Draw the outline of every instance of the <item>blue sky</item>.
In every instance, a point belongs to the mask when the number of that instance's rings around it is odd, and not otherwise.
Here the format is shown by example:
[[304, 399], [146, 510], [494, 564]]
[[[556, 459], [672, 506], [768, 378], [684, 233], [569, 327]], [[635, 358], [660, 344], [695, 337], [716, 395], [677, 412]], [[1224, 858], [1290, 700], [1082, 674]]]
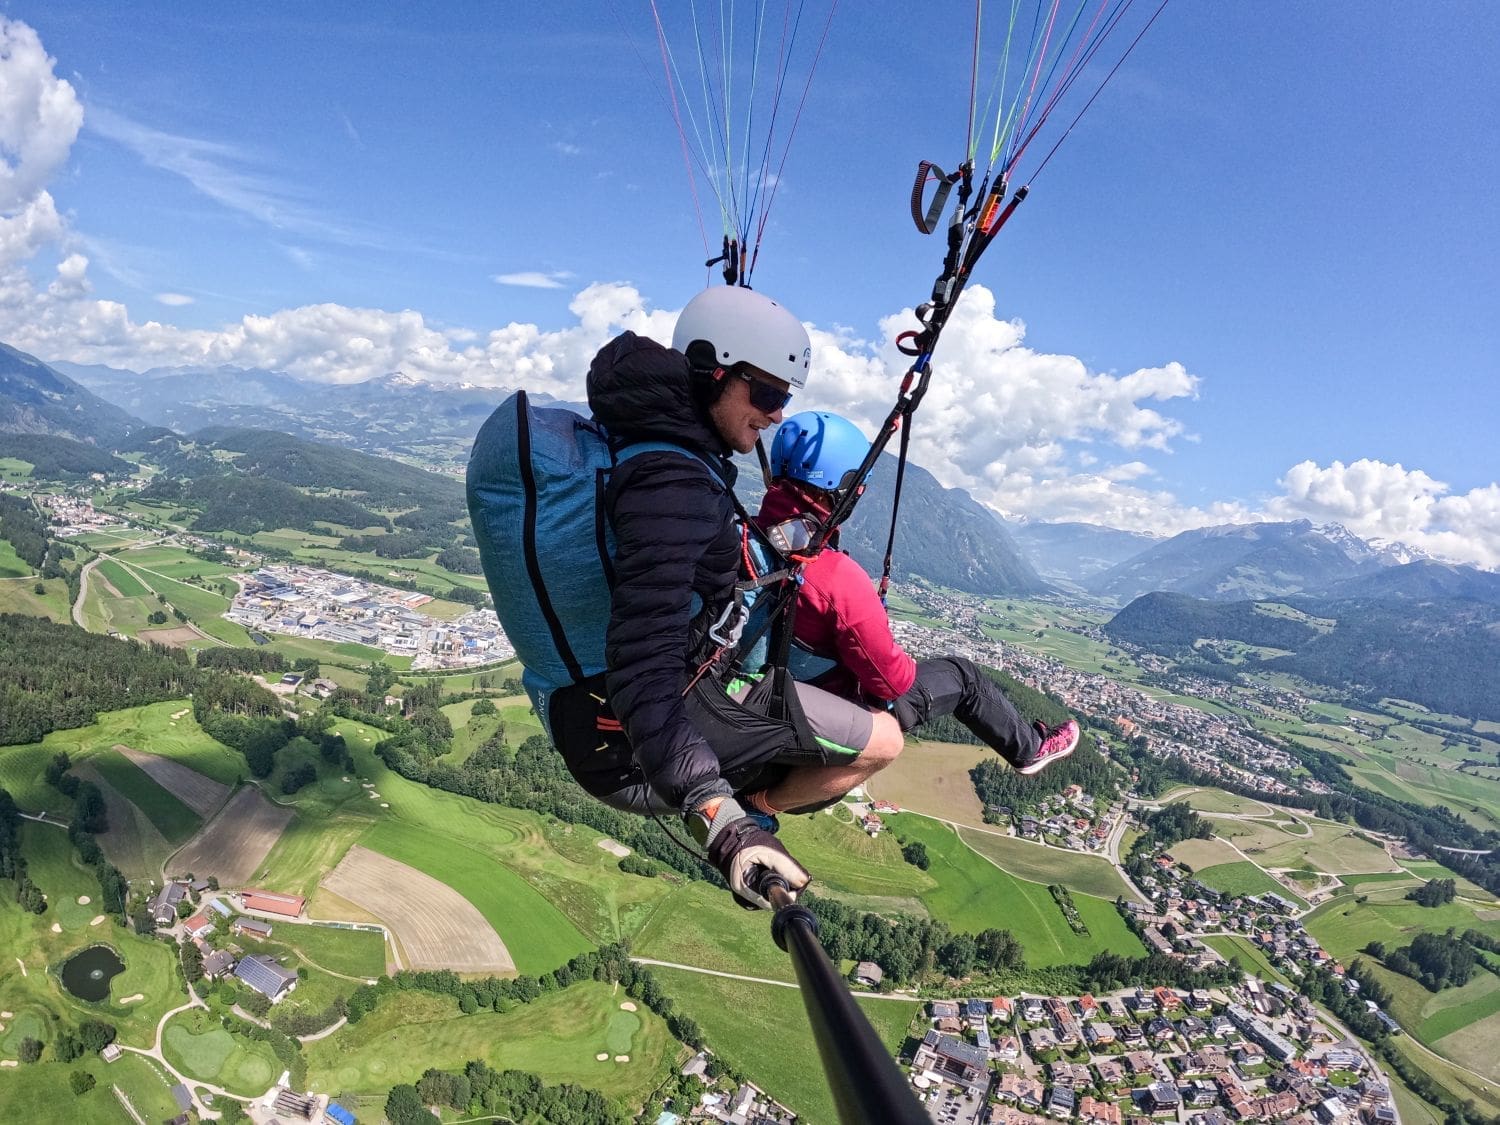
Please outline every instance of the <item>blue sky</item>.
[[[1489, 4], [1203, 4], [1175, 0], [1058, 154], [977, 270], [972, 322], [956, 320], [937, 357], [944, 390], [917, 424], [919, 461], [1013, 516], [1085, 519], [1164, 531], [1216, 520], [1305, 515], [1491, 566], [1500, 565], [1500, 508], [1491, 432], [1500, 413], [1500, 225], [1492, 187], [1500, 178], [1500, 82], [1487, 53], [1500, 38], [1500, 8]], [[709, 280], [675, 128], [665, 104], [646, 0], [606, 0], [532, 8], [509, 4], [196, 6], [73, 1], [0, 4], [13, 43], [0, 87], [0, 149], [11, 168], [0, 197], [6, 294], [0, 337], [44, 356], [128, 367], [212, 361], [282, 367], [305, 377], [348, 380], [399, 368], [435, 378], [576, 389], [590, 350], [620, 326], [664, 332], [674, 311]], [[817, 327], [826, 376], [806, 397], [870, 423], [885, 413], [899, 373], [883, 344], [896, 314], [925, 298], [942, 252], [905, 215], [916, 160], [957, 163], [965, 134], [972, 10], [943, 4], [915, 19], [908, 4], [845, 2], [835, 16], [770, 220], [755, 283]], [[661, 0], [664, 21], [682, 49], [687, 5]], [[807, 0], [809, 45], [829, 4]]]

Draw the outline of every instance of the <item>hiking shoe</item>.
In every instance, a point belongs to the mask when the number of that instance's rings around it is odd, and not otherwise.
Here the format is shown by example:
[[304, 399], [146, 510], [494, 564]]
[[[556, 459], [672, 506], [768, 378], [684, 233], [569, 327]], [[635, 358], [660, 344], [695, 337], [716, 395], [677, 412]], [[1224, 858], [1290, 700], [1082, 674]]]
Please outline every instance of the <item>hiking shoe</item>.
[[1076, 748], [1081, 733], [1077, 721], [1070, 720], [1058, 726], [1049, 728], [1039, 721], [1033, 725], [1041, 737], [1041, 741], [1034, 756], [1025, 764], [1016, 767], [1018, 773], [1029, 776], [1037, 773], [1051, 764], [1070, 756]]

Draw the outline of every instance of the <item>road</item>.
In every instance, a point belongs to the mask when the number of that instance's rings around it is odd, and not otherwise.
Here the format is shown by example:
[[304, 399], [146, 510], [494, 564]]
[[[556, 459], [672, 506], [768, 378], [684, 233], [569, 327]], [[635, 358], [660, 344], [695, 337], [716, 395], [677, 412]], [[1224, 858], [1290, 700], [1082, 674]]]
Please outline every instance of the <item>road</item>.
[[75, 624], [80, 628], [86, 628], [83, 612], [83, 607], [88, 588], [88, 582], [92, 571], [103, 556], [101, 555], [89, 560], [81, 570], [78, 596], [72, 608], [72, 617]]
[[[632, 963], [680, 970], [723, 978], [792, 989], [801, 991], [797, 983], [750, 976], [719, 971], [683, 964], [645, 958], [631, 957]], [[851, 991], [852, 996], [877, 1000], [895, 1000], [910, 1003], [919, 1003], [921, 998], [911, 995], [891, 994]]]

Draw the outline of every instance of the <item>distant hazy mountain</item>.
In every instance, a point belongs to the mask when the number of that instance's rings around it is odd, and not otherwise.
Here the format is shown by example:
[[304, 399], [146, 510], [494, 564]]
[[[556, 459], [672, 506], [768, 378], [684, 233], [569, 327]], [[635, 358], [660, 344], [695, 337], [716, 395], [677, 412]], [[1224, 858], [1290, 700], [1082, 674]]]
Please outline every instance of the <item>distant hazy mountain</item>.
[[68, 376], [30, 355], [0, 343], [0, 433], [51, 435], [112, 448], [128, 439], [130, 434], [147, 428], [146, 423], [95, 395]]
[[[1027, 595], [1047, 592], [1050, 587], [1025, 558], [1005, 525], [993, 511], [976, 502], [964, 489], [945, 489], [928, 471], [909, 463], [906, 470], [893, 568], [897, 579], [917, 575], [937, 584], [984, 595]], [[889, 528], [896, 464], [895, 456], [885, 455], [877, 463], [866, 492], [842, 538], [842, 546], [874, 576], [880, 573]]]
[[1470, 566], [1448, 564], [1430, 560], [1422, 560], [1402, 565], [1396, 565], [1331, 584], [1317, 593], [1332, 598], [1409, 599], [1417, 600], [1446, 599], [1464, 599], [1500, 604], [1500, 574], [1480, 570]]
[[188, 434], [212, 426], [272, 430], [376, 453], [418, 459], [431, 464], [462, 464], [481, 424], [508, 392], [502, 389], [428, 383], [397, 372], [352, 385], [305, 382], [283, 372], [227, 367], [156, 368], [142, 373], [100, 366], [62, 364], [58, 365], [102, 397], [154, 423]]
[[1045, 523], [1025, 521], [1007, 521], [1006, 528], [1028, 561], [1043, 578], [1080, 583], [1137, 555], [1161, 541], [1155, 536], [1084, 523]]
[[[1438, 711], [1473, 718], [1500, 719], [1500, 606], [1470, 599], [1334, 598], [1289, 597], [1279, 604], [1211, 601], [1155, 592], [1133, 600], [1103, 628], [1116, 641], [1137, 644], [1186, 662], [1207, 674], [1229, 675], [1254, 668], [1287, 671], [1371, 701], [1389, 696], [1412, 700]], [[1203, 640], [1230, 640], [1287, 651], [1282, 655], [1228, 667]]]
[[1126, 601], [1151, 591], [1170, 591], [1218, 600], [1255, 599], [1320, 589], [1383, 565], [1375, 551], [1340, 528], [1335, 536], [1305, 520], [1289, 522], [1215, 526], [1184, 532], [1096, 575], [1085, 586], [1094, 594]]

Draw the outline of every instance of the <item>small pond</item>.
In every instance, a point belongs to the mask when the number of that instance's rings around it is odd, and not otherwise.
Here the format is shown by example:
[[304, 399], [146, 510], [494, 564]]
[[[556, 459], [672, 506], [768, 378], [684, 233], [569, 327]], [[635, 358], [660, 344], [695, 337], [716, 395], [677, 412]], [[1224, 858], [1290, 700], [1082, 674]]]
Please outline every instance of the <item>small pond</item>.
[[60, 974], [63, 985], [68, 992], [82, 1000], [97, 1002], [108, 998], [111, 979], [124, 970], [125, 965], [113, 949], [103, 945], [95, 945], [83, 950], [69, 958], [61, 967]]

